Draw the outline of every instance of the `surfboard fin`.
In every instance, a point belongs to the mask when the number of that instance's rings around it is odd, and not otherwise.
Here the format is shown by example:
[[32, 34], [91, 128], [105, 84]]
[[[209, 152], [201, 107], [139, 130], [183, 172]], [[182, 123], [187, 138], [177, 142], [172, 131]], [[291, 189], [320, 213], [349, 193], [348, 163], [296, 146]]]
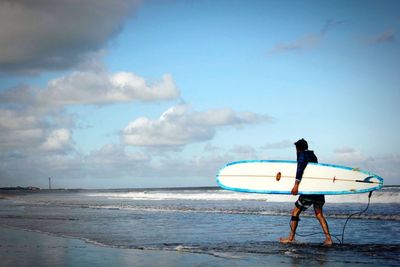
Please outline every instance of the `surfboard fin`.
[[356, 182], [371, 183], [375, 183], [371, 181], [371, 178], [374, 178], [374, 176], [370, 176], [368, 177], [367, 177], [362, 180], [356, 180]]

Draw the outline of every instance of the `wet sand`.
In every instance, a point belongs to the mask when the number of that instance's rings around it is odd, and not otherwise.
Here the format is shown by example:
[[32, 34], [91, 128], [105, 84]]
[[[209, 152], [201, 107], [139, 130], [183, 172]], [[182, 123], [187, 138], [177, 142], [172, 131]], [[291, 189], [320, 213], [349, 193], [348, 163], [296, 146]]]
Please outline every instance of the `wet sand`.
[[214, 255], [191, 253], [176, 251], [156, 251], [107, 247], [93, 244], [77, 239], [53, 236], [43, 233], [28, 231], [0, 226], [0, 248], [1, 266], [242, 266], [246, 265], [257, 266], [264, 266], [271, 263], [277, 264], [286, 262], [280, 256], [261, 257], [259, 262], [253, 258], [250, 260], [244, 255]]

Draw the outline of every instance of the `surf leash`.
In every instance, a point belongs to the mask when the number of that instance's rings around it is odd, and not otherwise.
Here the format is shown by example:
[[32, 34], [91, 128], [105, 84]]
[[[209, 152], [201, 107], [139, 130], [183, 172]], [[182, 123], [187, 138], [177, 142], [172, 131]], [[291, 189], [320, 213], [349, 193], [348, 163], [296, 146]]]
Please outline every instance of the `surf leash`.
[[346, 220], [345, 224], [344, 224], [341, 236], [342, 237], [341, 242], [342, 246], [344, 243], [344, 235], [346, 226], [351, 217], [355, 215], [361, 215], [361, 214], [366, 212], [368, 210], [370, 203], [370, 199], [373, 192], [374, 191], [370, 191], [368, 197], [368, 203], [366, 207], [363, 211], [354, 213], [349, 215], [347, 219]]

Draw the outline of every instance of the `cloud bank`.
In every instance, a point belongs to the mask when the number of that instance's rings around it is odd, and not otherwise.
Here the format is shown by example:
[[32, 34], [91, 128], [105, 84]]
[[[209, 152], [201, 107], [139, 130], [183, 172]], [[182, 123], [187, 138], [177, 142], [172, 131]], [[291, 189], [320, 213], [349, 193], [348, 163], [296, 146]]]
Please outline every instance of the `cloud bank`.
[[[41, 88], [24, 85], [6, 89], [0, 93], [0, 175], [2, 182], [8, 185], [35, 185], [37, 181], [45, 181], [50, 176], [62, 180], [67, 187], [84, 180], [90, 181], [87, 185], [94, 186], [96, 180], [117, 178], [118, 182], [133, 179], [141, 182], [135, 186], [161, 184], [169, 185], [169, 181], [156, 181], [159, 176], [176, 178], [177, 173], [187, 173], [194, 170], [200, 182], [205, 177], [213, 177], [216, 168], [240, 155], [253, 153], [243, 147], [237, 147], [225, 154], [201, 155], [179, 160], [173, 156], [179, 155], [185, 145], [212, 140], [221, 129], [230, 128], [240, 128], [251, 125], [273, 122], [272, 118], [267, 115], [250, 112], [237, 112], [229, 108], [222, 108], [198, 111], [185, 104], [179, 104], [168, 109], [157, 119], [142, 117], [135, 119], [121, 130], [121, 142], [117, 144], [106, 144], [100, 148], [84, 154], [76, 146], [74, 139], [74, 131], [78, 128], [74, 115], [67, 112], [67, 108], [73, 106], [91, 105], [99, 106], [137, 102], [154, 102], [180, 99], [180, 94], [171, 75], [165, 74], [158, 81], [150, 82], [132, 72], [120, 72], [114, 73], [87, 71], [77, 71], [65, 76], [50, 80], [45, 87]], [[172, 164], [180, 168], [171, 169]]]
[[0, 149], [21, 149], [25, 150], [36, 149], [47, 151], [57, 151], [64, 153], [66, 149], [73, 147], [72, 141], [73, 130], [76, 126], [73, 116], [65, 112], [65, 107], [73, 105], [106, 105], [139, 101], [146, 102], [168, 100], [177, 98], [180, 94], [176, 87], [171, 75], [166, 74], [157, 82], [150, 84], [143, 78], [133, 73], [127, 72], [110, 73], [100, 72], [75, 72], [67, 76], [52, 80], [48, 84], [46, 88], [35, 88], [27, 86], [16, 87], [0, 92]]
[[0, 72], [14, 72], [37, 73], [43, 71], [68, 69], [94, 60], [102, 50], [121, 30], [126, 19], [131, 16], [139, 5], [139, 0], [117, 0], [113, 1], [103, 0], [87, 0], [83, 1], [69, 0], [58, 1], [46, 0], [33, 1], [25, 0], [0, 0]]

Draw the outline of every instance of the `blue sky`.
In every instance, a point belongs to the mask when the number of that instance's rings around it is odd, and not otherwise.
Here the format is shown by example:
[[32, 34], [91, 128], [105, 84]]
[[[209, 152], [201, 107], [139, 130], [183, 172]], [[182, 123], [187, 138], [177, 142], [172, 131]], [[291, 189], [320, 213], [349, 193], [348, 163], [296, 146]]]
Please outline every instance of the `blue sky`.
[[47, 177], [51, 176], [56, 187], [81, 188], [102, 188], [168, 186], [215, 186], [215, 172], [229, 161], [248, 159], [295, 159], [293, 141], [305, 137], [321, 162], [362, 168], [380, 174], [388, 184], [400, 184], [400, 146], [398, 138], [400, 106], [400, 48], [399, 44], [400, 8], [398, 1], [277, 1], [120, 1], [64, 1], [58, 7], [45, 0], [30, 5], [22, 1], [0, 1], [0, 106], [0, 186], [29, 185], [47, 187]]

